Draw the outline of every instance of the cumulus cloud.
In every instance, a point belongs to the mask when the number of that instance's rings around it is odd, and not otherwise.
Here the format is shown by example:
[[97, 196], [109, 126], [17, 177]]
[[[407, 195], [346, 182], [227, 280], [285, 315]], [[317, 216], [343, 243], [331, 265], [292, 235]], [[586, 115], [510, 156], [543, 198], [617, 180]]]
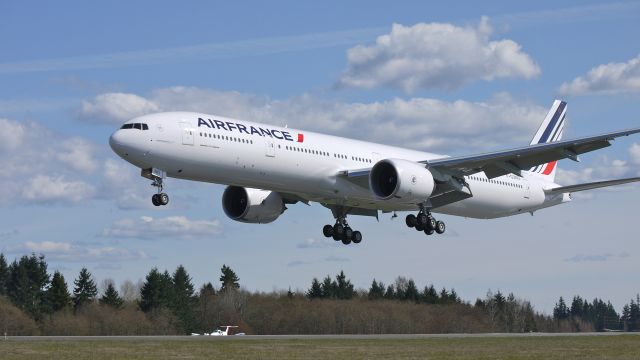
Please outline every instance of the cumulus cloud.
[[18, 123], [7, 119], [0, 118], [0, 151], [5, 150], [13, 150], [19, 147], [22, 143], [24, 139], [25, 135], [25, 127]]
[[393, 25], [390, 33], [378, 37], [374, 45], [369, 46], [359, 45], [347, 51], [348, 67], [339, 81], [339, 86], [367, 88], [383, 86], [398, 88], [410, 93], [420, 89], [456, 89], [468, 83], [480, 80], [491, 81], [498, 78], [531, 78], [540, 74], [540, 69], [530, 56], [522, 51], [521, 46], [512, 40], [490, 40], [492, 30], [488, 18], [483, 17], [477, 27], [461, 27], [446, 23], [420, 23], [413, 26]]
[[640, 165], [640, 144], [636, 143], [633, 143], [629, 149], [630, 159], [632, 163], [636, 165]]
[[148, 257], [143, 251], [135, 251], [123, 248], [111, 247], [84, 247], [78, 244], [63, 242], [46, 241], [38, 242], [27, 241], [25, 243], [9, 247], [8, 251], [12, 253], [35, 253], [44, 255], [50, 260], [59, 261], [106, 262], [131, 261], [145, 259]]
[[122, 93], [106, 93], [101, 94], [90, 100], [83, 101], [80, 111], [80, 117], [86, 120], [98, 122], [111, 122], [120, 123], [138, 116], [158, 111], [159, 107], [153, 102], [134, 94]]
[[95, 190], [93, 186], [81, 181], [68, 181], [62, 176], [53, 177], [46, 175], [37, 175], [28, 181], [22, 190], [22, 197], [29, 201], [37, 203], [51, 203], [56, 202], [77, 203], [93, 196]]
[[57, 159], [61, 162], [68, 165], [70, 168], [87, 173], [93, 172], [98, 166], [93, 156], [94, 146], [84, 139], [72, 138], [61, 143], [59, 151], [56, 155]]
[[626, 176], [628, 175], [631, 169], [627, 161], [618, 159], [611, 160], [606, 156], [599, 156], [594, 163], [577, 171], [575, 170], [565, 170], [559, 167], [557, 171], [557, 183], [564, 185], [569, 185], [602, 180], [608, 180]]
[[143, 216], [138, 219], [122, 219], [117, 221], [108, 228], [103, 230], [102, 236], [107, 237], [122, 238], [155, 239], [165, 238], [178, 239], [209, 238], [218, 234], [222, 231], [219, 220], [191, 220], [183, 216], [170, 216], [162, 218], [155, 218]]
[[591, 69], [584, 75], [576, 78], [569, 82], [563, 83], [558, 90], [560, 94], [565, 95], [609, 94], [628, 92], [640, 92], [640, 55], [624, 63], [611, 63], [600, 65]]
[[[160, 111], [187, 110], [293, 127], [387, 144], [438, 152], [466, 152], [486, 150], [492, 148], [524, 144], [528, 142], [546, 113], [546, 108], [524, 101], [517, 101], [507, 94], [497, 94], [485, 102], [451, 101], [417, 97], [408, 99], [396, 98], [384, 101], [365, 103], [349, 103], [321, 99], [307, 94], [279, 100], [249, 94], [191, 87], [173, 87], [154, 90], [147, 100], [162, 105]], [[514, 142], [506, 144], [505, 139]]]

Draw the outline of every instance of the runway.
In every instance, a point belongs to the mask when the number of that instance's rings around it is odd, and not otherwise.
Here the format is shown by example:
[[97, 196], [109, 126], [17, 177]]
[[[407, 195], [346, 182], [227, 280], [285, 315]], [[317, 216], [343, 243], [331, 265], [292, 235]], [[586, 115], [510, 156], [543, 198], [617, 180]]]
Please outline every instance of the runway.
[[387, 334], [365, 335], [353, 335], [349, 334], [341, 335], [269, 335], [219, 336], [8, 336], [6, 341], [235, 341], [270, 340], [408, 340], [431, 339], [443, 338], [444, 339], [467, 338], [512, 338], [535, 337], [580, 337], [634, 335], [640, 337], [640, 332], [590, 332], [588, 333], [487, 333], [465, 334]]

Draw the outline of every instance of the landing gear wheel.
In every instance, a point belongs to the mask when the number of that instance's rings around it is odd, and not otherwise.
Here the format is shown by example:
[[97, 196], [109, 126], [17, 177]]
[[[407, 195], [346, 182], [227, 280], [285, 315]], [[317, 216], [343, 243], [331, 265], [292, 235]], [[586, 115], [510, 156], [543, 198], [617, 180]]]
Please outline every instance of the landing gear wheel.
[[338, 235], [334, 232], [332, 236], [332, 238], [336, 241], [340, 241], [342, 240], [341, 236]]
[[428, 216], [428, 219], [426, 223], [425, 228], [435, 230], [437, 226], [437, 222], [436, 221], [432, 216]]
[[343, 244], [346, 245], [350, 244], [351, 242], [351, 238], [346, 238], [348, 237], [343, 236], [342, 240], [341, 238]]
[[344, 231], [343, 238], [346, 238], [350, 240], [352, 239], [353, 231], [350, 227], [345, 227]]
[[415, 230], [420, 231], [424, 231], [425, 229], [423, 225], [421, 224], [416, 224], [415, 226]]
[[323, 232], [324, 236], [328, 238], [333, 236], [334, 231], [333, 226], [329, 225], [325, 225], [323, 228]]
[[352, 235], [352, 239], [353, 243], [357, 244], [361, 242], [362, 240], [362, 236], [360, 232], [358, 231], [354, 231]]
[[338, 223], [333, 226], [333, 234], [334, 236], [338, 236], [338, 238], [341, 238], [344, 232], [344, 227], [342, 224]]
[[426, 235], [432, 235], [434, 232], [434, 230], [432, 229], [425, 229], [424, 232]]
[[417, 224], [418, 224], [422, 226], [426, 225], [429, 219], [427, 215], [423, 213], [419, 213], [417, 217]]
[[446, 228], [445, 223], [441, 221], [437, 221], [436, 223], [435, 230], [438, 234], [442, 234], [445, 232]]
[[165, 193], [160, 193], [159, 195], [158, 193], [158, 198], [160, 205], [164, 206], [168, 204], [169, 202], [169, 196]]
[[411, 214], [410, 214], [406, 216], [406, 225], [409, 227], [415, 227], [417, 223], [417, 219], [415, 215]]

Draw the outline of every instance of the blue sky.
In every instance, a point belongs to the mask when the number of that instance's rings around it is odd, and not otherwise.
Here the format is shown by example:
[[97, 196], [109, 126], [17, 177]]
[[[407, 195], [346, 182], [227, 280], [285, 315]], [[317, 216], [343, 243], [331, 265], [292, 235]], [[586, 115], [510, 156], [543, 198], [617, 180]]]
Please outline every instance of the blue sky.
[[[321, 226], [333, 222], [329, 211], [319, 205], [294, 205], [272, 225], [245, 225], [226, 219], [219, 203], [224, 186], [168, 180], [171, 205], [155, 209], [149, 202], [153, 190], [134, 168], [111, 153], [107, 143], [109, 134], [128, 118], [153, 111], [194, 110], [456, 155], [527, 144], [552, 101], [560, 96], [569, 102], [569, 122], [565, 138], [639, 126], [640, 52], [635, 35], [640, 33], [640, 2], [565, 1], [517, 2], [446, 2], [447, 6], [422, 1], [393, 3], [364, 1], [311, 3], [295, 1], [259, 2], [119, 2], [94, 3], [66, 1], [50, 3], [0, 2], [0, 248], [9, 258], [34, 251], [47, 255], [51, 269], [61, 269], [70, 283], [84, 264], [98, 279], [139, 280], [152, 267], [172, 270], [184, 264], [197, 284], [217, 280], [223, 262], [235, 269], [245, 287], [252, 290], [306, 289], [312, 279], [344, 270], [357, 287], [367, 288], [374, 277], [389, 284], [398, 276], [413, 277], [419, 285], [452, 286], [464, 298], [471, 301], [493, 288], [531, 300], [538, 309], [549, 312], [559, 295], [609, 298], [619, 308], [640, 289], [637, 277], [640, 250], [634, 225], [640, 189], [630, 186], [579, 195], [573, 203], [526, 216], [487, 221], [442, 216], [449, 228], [446, 236], [426, 238], [385, 214], [379, 221], [352, 216], [351, 224], [364, 232], [365, 240], [359, 246], [339, 246], [322, 238]], [[640, 168], [640, 138], [618, 139], [612, 147], [583, 157], [582, 163], [561, 162], [557, 180], [563, 184], [638, 175]]]

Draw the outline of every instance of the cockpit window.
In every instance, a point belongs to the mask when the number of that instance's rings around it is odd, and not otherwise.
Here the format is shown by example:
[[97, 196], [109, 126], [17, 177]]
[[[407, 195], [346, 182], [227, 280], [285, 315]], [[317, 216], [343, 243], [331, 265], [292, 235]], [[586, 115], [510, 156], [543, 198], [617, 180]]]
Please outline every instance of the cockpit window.
[[143, 123], [127, 123], [129, 124], [125, 124], [120, 128], [123, 129], [132, 129], [145, 130], [149, 130], [149, 128], [147, 124]]

